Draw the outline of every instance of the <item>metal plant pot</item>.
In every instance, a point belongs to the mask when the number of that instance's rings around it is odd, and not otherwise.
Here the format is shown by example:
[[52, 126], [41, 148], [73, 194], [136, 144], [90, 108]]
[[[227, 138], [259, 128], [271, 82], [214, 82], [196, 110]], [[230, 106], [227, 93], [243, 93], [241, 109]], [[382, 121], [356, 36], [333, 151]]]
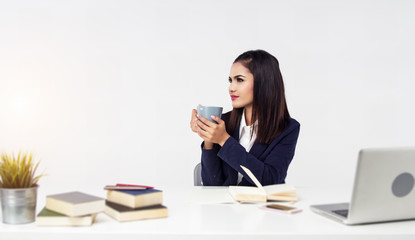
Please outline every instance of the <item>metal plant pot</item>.
[[37, 195], [38, 186], [30, 188], [16, 188], [12, 189], [4, 188], [0, 188], [0, 193], [2, 213], [3, 223], [10, 224], [21, 224], [33, 222], [35, 221]]

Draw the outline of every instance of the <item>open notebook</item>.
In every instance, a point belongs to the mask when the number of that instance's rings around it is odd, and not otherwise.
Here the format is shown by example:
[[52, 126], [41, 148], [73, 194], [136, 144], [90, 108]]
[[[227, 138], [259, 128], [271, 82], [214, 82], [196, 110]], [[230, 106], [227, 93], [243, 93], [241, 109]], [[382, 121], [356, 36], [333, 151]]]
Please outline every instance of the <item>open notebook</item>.
[[229, 191], [231, 195], [236, 201], [243, 202], [255, 202], [278, 201], [296, 201], [298, 200], [295, 187], [287, 184], [279, 184], [263, 186], [261, 184], [249, 169], [241, 165], [241, 167], [254, 183], [255, 183], [256, 187], [250, 186], [229, 186]]

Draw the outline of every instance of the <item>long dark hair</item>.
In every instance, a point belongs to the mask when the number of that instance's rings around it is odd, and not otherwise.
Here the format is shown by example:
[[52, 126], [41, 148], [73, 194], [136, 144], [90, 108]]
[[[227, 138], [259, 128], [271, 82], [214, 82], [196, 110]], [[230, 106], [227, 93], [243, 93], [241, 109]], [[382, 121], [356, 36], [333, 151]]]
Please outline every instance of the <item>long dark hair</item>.
[[[252, 123], [258, 121], [257, 130], [254, 124], [252, 130], [253, 131], [257, 131], [256, 142], [268, 144], [279, 135], [288, 127], [290, 118], [286, 102], [284, 85], [282, 76], [280, 70], [278, 61], [274, 56], [263, 50], [252, 50], [242, 54], [235, 59], [234, 63], [238, 62], [250, 70], [254, 77], [253, 101], [252, 118]], [[243, 111], [243, 108], [234, 108], [231, 113], [227, 122], [227, 129], [228, 133], [233, 134], [240, 122]]]

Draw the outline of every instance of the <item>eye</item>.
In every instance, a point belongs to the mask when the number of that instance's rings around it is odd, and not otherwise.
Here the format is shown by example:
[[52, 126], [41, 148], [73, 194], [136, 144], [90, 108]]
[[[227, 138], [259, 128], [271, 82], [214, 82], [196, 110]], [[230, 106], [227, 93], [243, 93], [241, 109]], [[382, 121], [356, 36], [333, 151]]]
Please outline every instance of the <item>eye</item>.
[[230, 84], [232, 81], [232, 80], [229, 76], [228, 81]]
[[245, 79], [239, 78], [235, 79], [239, 82], [243, 82], [244, 80]]

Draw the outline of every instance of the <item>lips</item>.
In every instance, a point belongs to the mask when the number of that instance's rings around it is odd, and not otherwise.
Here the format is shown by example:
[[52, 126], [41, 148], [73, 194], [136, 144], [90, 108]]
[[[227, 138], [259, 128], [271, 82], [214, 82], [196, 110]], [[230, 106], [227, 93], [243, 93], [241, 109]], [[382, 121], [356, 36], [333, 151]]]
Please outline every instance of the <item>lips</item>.
[[231, 94], [231, 99], [234, 100], [238, 98], [240, 96], [232, 95]]

